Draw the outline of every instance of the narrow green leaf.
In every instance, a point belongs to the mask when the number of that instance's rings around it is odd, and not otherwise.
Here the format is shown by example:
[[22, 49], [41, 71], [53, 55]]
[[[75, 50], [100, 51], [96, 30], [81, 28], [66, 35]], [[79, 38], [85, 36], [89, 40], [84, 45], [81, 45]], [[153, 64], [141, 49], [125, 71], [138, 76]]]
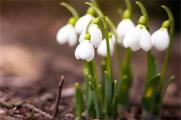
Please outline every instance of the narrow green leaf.
[[163, 93], [162, 91], [162, 96], [164, 96], [169, 85], [175, 80], [175, 76], [173, 74], [166, 82], [163, 87], [163, 91], [162, 89]]
[[121, 66], [121, 71], [119, 85], [120, 83], [119, 88], [119, 99], [118, 101], [121, 105], [126, 106], [128, 102], [128, 95], [132, 82], [132, 77], [131, 64], [132, 52], [128, 47], [125, 52], [123, 60]]
[[114, 117], [116, 115], [117, 111], [117, 107], [118, 93], [118, 81], [116, 80], [114, 80], [114, 91], [112, 103], [112, 116]]
[[151, 113], [153, 111], [154, 105], [156, 98], [157, 92], [159, 88], [160, 82], [160, 74], [158, 74], [150, 80], [147, 84], [145, 88], [144, 93], [142, 100], [143, 107], [145, 110], [150, 112]]
[[83, 104], [83, 95], [81, 90], [80, 85], [79, 83], [75, 83], [75, 89], [76, 91], [75, 96], [75, 100], [76, 104], [74, 105], [76, 105], [75, 110], [76, 118], [79, 119], [81, 118], [81, 113], [82, 115], [84, 105]]
[[154, 57], [151, 53], [151, 52], [150, 50], [147, 54], [147, 70], [146, 79], [146, 83], [147, 83], [156, 75], [157, 71], [156, 68], [157, 70], [156, 66], [156, 62]]
[[[153, 113], [155, 116], [160, 116], [161, 108], [162, 104], [162, 100], [165, 94], [167, 88], [170, 84], [171, 83], [174, 81], [175, 77], [173, 76], [171, 76], [168, 81], [164, 84], [163, 88], [160, 90], [160, 87], [156, 94], [155, 102], [154, 106]], [[162, 84], [162, 82], [159, 83]]]
[[111, 104], [113, 96], [113, 82], [109, 77], [107, 71], [105, 71], [105, 76], [104, 83], [105, 83], [104, 87], [105, 87], [104, 91], [105, 95], [104, 94], [105, 98], [103, 99], [105, 99], [105, 103], [106, 113], [107, 115], [110, 114], [111, 108]]

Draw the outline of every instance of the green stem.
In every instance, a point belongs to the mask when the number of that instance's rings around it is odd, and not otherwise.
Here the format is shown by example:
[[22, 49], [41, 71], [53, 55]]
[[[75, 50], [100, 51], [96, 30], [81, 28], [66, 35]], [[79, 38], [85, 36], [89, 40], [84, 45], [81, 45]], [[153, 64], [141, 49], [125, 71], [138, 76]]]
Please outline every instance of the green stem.
[[156, 68], [156, 63], [154, 57], [151, 52], [152, 51], [148, 51], [147, 54], [147, 70], [146, 79], [146, 83], [150, 83], [148, 82], [153, 79], [153, 78], [156, 74], [157, 73]]
[[166, 52], [164, 59], [164, 61], [161, 74], [161, 88], [159, 89], [162, 89], [162, 87], [166, 78], [167, 71], [170, 58], [172, 52], [173, 44], [174, 30], [174, 18], [172, 13], [170, 9], [166, 6], [162, 5], [161, 7], [165, 10], [169, 18], [170, 25], [170, 29], [169, 34], [170, 43]]
[[127, 8], [124, 12], [123, 14], [123, 18], [131, 18], [132, 16], [132, 8], [130, 0], [125, 0], [125, 1]]
[[75, 87], [76, 93], [75, 92], [76, 105], [75, 103], [76, 107], [76, 111], [75, 109], [76, 116], [76, 119], [81, 119], [81, 115], [83, 111], [83, 95], [81, 90], [80, 85], [79, 83], [75, 83]]
[[116, 80], [114, 80], [114, 91], [112, 103], [112, 109], [113, 115], [115, 115], [117, 111], [117, 104], [118, 90], [118, 81]]
[[96, 6], [97, 8], [98, 6], [98, 4], [96, 0], [90, 0], [92, 4]]
[[116, 32], [116, 28], [114, 24], [108, 16], [105, 16], [105, 20], [106, 20], [112, 32], [115, 34], [117, 40], [118, 37]]
[[93, 18], [88, 24], [86, 28], [86, 34], [88, 34], [89, 29], [92, 23], [93, 23]]
[[130, 48], [126, 48], [125, 54], [124, 61], [125, 68], [129, 66], [131, 61], [132, 52]]
[[60, 2], [60, 5], [64, 6], [66, 8], [71, 12], [74, 17], [78, 19], [79, 17], [79, 15], [75, 8], [68, 4], [64, 2]]
[[128, 102], [128, 93], [130, 89], [132, 82], [132, 74], [131, 69], [131, 65], [130, 61], [131, 63], [132, 52], [130, 48], [127, 48], [125, 51], [124, 57], [122, 62], [121, 64], [121, 68], [120, 81], [121, 79], [120, 83], [120, 87], [119, 91], [120, 95], [119, 96], [119, 100], [118, 102], [124, 106], [126, 106]]
[[104, 31], [104, 36], [106, 40], [107, 54], [107, 69], [108, 75], [111, 79], [111, 62], [110, 49], [109, 40], [108, 25], [105, 19], [105, 17], [103, 13], [99, 8], [92, 4], [88, 2], [86, 2], [84, 3], [90, 6], [94, 9], [95, 9], [95, 10], [99, 16], [100, 18], [101, 16], [101, 20], [104, 26], [104, 30], [103, 33]]
[[137, 1], [136, 3], [139, 7], [141, 11], [142, 15], [140, 18], [138, 23], [140, 24], [147, 25], [145, 26], [149, 27], [149, 23], [148, 25], [149, 21], [149, 18], [146, 10], [143, 4], [142, 3]]
[[125, 0], [126, 5], [127, 9], [127, 10], [132, 11], [132, 6], [130, 0]]

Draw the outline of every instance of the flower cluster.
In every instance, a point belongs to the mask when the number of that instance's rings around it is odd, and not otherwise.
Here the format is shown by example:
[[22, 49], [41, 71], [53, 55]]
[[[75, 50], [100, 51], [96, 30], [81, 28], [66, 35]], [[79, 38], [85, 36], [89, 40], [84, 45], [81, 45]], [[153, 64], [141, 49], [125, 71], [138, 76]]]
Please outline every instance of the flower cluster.
[[[133, 12], [130, 0], [125, 0], [127, 8], [123, 14], [123, 19], [118, 23], [117, 28], [114, 24], [108, 17], [104, 15], [97, 4], [95, 0], [92, 0], [92, 3], [86, 2], [89, 7], [85, 15], [80, 17], [74, 8], [68, 4], [64, 3], [62, 5], [69, 9], [73, 15], [69, 20], [67, 24], [58, 31], [57, 35], [57, 39], [58, 43], [63, 44], [67, 43], [71, 46], [78, 44], [75, 49], [75, 59], [84, 61], [84, 69], [85, 87], [83, 93], [80, 86], [77, 82], [75, 86], [76, 90], [76, 117], [80, 119], [81, 115], [84, 110], [83, 105], [83, 99], [87, 100], [86, 109], [90, 117], [100, 119], [113, 119], [116, 115], [118, 110], [118, 106], [121, 106], [122, 111], [127, 107], [129, 99], [129, 92], [132, 82], [134, 78], [132, 74], [131, 63], [132, 53], [141, 49], [146, 52], [147, 56], [147, 65], [146, 84], [144, 92], [142, 99], [142, 105], [144, 110], [146, 114], [145, 119], [146, 119], [158, 112], [161, 113], [155, 109], [161, 106], [162, 97], [161, 97], [164, 87], [164, 82], [166, 74], [168, 63], [168, 58], [171, 52], [173, 35], [174, 22], [173, 17], [170, 11], [166, 6], [162, 6], [169, 16], [169, 20], [164, 21], [161, 27], [157, 30], [151, 34], [149, 31], [149, 18], [146, 10], [144, 6], [141, 2], [135, 2], [139, 7], [141, 11], [142, 15], [139, 19], [136, 26], [132, 19]], [[152, 48], [154, 48], [159, 51], [167, 50], [161, 73], [162, 74], [158, 73], [157, 67], [154, 56], [151, 52]], [[117, 80], [113, 80], [112, 69], [112, 65], [111, 58], [113, 55], [115, 51], [118, 56], [118, 61], [120, 69], [120, 78]], [[94, 58], [96, 53], [101, 57], [101, 81], [97, 74], [97, 66]], [[125, 48], [124, 55], [121, 60], [119, 56], [120, 54], [120, 49], [122, 46]], [[173, 77], [170, 78], [172, 81]]]

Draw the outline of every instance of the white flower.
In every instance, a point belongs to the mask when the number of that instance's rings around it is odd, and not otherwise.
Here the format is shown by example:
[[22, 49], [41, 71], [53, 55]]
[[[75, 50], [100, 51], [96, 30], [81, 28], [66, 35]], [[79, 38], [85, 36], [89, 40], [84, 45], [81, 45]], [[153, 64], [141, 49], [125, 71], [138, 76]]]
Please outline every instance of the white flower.
[[[105, 38], [104, 41], [103, 39], [100, 45], [99, 44], [97, 51], [98, 55], [105, 57], [107, 56], [107, 46]], [[114, 44], [112, 40], [112, 43], [110, 38], [109, 42], [110, 50], [110, 55], [112, 56], [114, 52]]]
[[168, 30], [165, 28], [160, 28], [160, 29], [156, 31], [152, 34], [151, 38], [153, 45], [157, 50], [162, 51], [166, 49], [168, 47], [169, 43], [169, 37]]
[[124, 39], [123, 40], [123, 46], [126, 48], [130, 47], [133, 51], [136, 51], [140, 49], [139, 42], [139, 31], [140, 31], [138, 27], [135, 27], [135, 28], [128, 32]]
[[122, 40], [123, 40], [126, 34], [135, 27], [135, 26], [131, 19], [124, 19], [118, 24], [117, 28], [116, 33], [117, 31], [118, 37]]
[[150, 34], [144, 26], [141, 30], [139, 41], [140, 46], [144, 51], [148, 52], [152, 47], [151, 35]]
[[88, 14], [85, 15], [79, 18], [75, 25], [75, 29], [78, 34], [81, 34], [86, 28], [89, 23], [94, 17], [92, 15]]
[[127, 34], [123, 40], [123, 46], [126, 48], [130, 47], [133, 51], [136, 51], [140, 49], [141, 48], [145, 51], [149, 51], [151, 49], [152, 45], [151, 38], [150, 34], [145, 27], [146, 26], [139, 25], [133, 29], [128, 33]]
[[[96, 24], [92, 24], [89, 29], [89, 33], [91, 37], [90, 38], [90, 43], [92, 43], [96, 49], [98, 47], [102, 40], [102, 33], [98, 26]], [[85, 30], [80, 36], [79, 38], [79, 42], [85, 41], [84, 40], [86, 34]]]
[[94, 49], [93, 45], [88, 41], [90, 40], [84, 40], [84, 41], [80, 43], [77, 47], [75, 51], [75, 56], [77, 60], [81, 59], [84, 60], [89, 61], [93, 60], [94, 56]]
[[57, 34], [56, 38], [59, 44], [63, 44], [67, 43], [71, 46], [75, 45], [77, 41], [77, 36], [76, 31], [75, 31], [73, 26], [70, 24], [68, 24], [66, 25], [59, 30]]

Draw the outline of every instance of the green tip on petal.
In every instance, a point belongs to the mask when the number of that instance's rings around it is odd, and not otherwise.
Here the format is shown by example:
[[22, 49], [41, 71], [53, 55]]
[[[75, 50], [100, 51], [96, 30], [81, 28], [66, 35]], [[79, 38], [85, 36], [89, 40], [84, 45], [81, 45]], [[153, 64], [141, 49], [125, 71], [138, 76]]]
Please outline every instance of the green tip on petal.
[[148, 23], [148, 19], [144, 16], [141, 16], [138, 22], [138, 23], [142, 25], [146, 25]]
[[127, 19], [125, 18], [131, 18], [132, 14], [130, 10], [128, 9], [126, 10], [125, 10], [123, 14], [123, 18]]
[[70, 24], [74, 26], [76, 24], [77, 20], [77, 18], [75, 17], [71, 17], [68, 22], [68, 24]]
[[90, 40], [91, 36], [89, 33], [86, 33], [85, 38], [85, 40]]
[[99, 25], [101, 21], [101, 19], [102, 18], [98, 17], [93, 20], [93, 24], [95, 24]]
[[167, 29], [170, 25], [170, 22], [171, 21], [167, 20], [162, 23], [162, 27]]
[[138, 23], [144, 25], [148, 26], [149, 19], [148, 14], [146, 10], [144, 5], [140, 2], [137, 1], [136, 3], [140, 9], [142, 14], [142, 15], [139, 20]]
[[91, 15], [94, 16], [95, 16], [96, 12], [92, 7], [89, 7], [86, 13]]

